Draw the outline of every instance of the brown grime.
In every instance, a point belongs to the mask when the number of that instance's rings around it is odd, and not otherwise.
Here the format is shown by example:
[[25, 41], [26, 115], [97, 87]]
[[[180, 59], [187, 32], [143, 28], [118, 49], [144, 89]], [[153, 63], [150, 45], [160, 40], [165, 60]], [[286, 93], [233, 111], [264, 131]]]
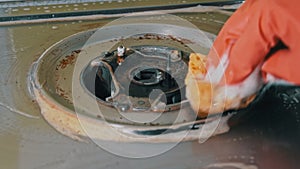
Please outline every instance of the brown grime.
[[69, 65], [73, 64], [76, 58], [81, 51], [82, 50], [75, 50], [69, 55], [65, 56], [65, 58], [60, 61], [56, 68], [56, 70], [63, 69], [65, 68]]

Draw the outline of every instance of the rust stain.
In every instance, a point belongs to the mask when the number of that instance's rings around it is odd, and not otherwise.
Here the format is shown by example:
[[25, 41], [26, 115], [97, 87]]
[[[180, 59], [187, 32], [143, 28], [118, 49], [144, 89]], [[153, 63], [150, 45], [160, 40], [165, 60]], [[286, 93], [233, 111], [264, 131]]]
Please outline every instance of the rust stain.
[[57, 85], [56, 89], [56, 93], [65, 100], [69, 103], [72, 104], [71, 98], [70, 98], [68, 93], [58, 85]]
[[56, 65], [56, 70], [63, 69], [64, 69], [69, 65], [73, 64], [74, 63], [76, 58], [81, 51], [82, 50], [75, 50], [69, 55], [65, 56], [65, 58], [61, 60], [57, 66]]

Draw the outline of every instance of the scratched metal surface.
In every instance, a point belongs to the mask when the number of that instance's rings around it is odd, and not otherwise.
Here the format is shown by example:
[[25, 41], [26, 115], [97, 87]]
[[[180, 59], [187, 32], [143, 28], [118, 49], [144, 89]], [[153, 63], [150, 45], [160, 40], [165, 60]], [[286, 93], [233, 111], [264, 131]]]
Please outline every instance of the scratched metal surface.
[[[75, 141], [60, 134], [47, 124], [40, 114], [38, 105], [30, 97], [27, 91], [27, 82], [26, 77], [31, 65], [40, 55], [49, 46], [63, 38], [78, 32], [98, 27], [112, 20], [110, 18], [96, 21], [79, 21], [52, 23], [28, 24], [0, 27], [0, 67], [1, 71], [0, 78], [0, 169], [72, 169], [76, 168], [99, 169], [111, 169], [115, 168], [126, 169], [133, 169], [137, 168], [146, 169], [162, 168], [179, 169], [216, 169], [221, 168], [234, 169], [238, 168], [253, 169], [257, 168], [264, 169], [297, 169], [300, 158], [299, 148], [300, 134], [300, 108], [299, 104], [300, 94], [299, 88], [287, 87], [278, 87], [272, 86], [265, 92], [262, 101], [245, 110], [233, 119], [230, 123], [238, 123], [227, 133], [211, 138], [203, 144], [196, 142], [187, 142], [181, 143], [166, 153], [151, 158], [141, 159], [130, 159], [117, 156], [107, 152], [95, 145]], [[181, 13], [177, 15], [190, 21], [202, 29], [216, 34], [229, 16], [213, 12], [204, 13]], [[123, 144], [125, 146], [130, 146], [143, 149], [153, 149], [153, 144], [137, 144], [133, 145]], [[31, 116], [25, 117], [19, 113], [25, 113]]]

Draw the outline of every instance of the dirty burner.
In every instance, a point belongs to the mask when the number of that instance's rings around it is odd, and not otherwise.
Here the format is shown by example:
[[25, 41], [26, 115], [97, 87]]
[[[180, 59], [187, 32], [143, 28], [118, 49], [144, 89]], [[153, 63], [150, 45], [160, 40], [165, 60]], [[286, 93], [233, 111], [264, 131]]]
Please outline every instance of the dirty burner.
[[185, 66], [188, 61], [189, 53], [178, 50], [174, 48], [159, 46], [133, 46], [126, 48], [123, 46], [119, 46], [118, 48], [109, 52], [105, 52], [95, 59], [91, 61], [87, 67], [83, 71], [81, 77], [83, 86], [92, 94], [97, 97], [100, 103], [111, 105], [123, 112], [141, 111], [160, 112], [178, 110], [182, 101], [187, 99], [185, 98], [184, 79], [187, 73], [186, 66]]
[[88, 30], [63, 39], [52, 46], [43, 53], [37, 62], [32, 65], [29, 78], [31, 92], [39, 105], [43, 116], [51, 126], [63, 134], [77, 140], [88, 141], [98, 141], [143, 142], [159, 143], [166, 142], [172, 142], [177, 143], [183, 140], [192, 140], [199, 139], [199, 132], [205, 131], [203, 137], [208, 137], [228, 131], [227, 121], [233, 115], [221, 116], [214, 116], [203, 119], [198, 119], [189, 104], [185, 97], [185, 87], [184, 82], [188, 69], [189, 56], [191, 52], [207, 53], [209, 46], [206, 39], [214, 39], [214, 35], [208, 33], [200, 34], [198, 29], [173, 25], [152, 23], [125, 24], [121, 23], [98, 30]]

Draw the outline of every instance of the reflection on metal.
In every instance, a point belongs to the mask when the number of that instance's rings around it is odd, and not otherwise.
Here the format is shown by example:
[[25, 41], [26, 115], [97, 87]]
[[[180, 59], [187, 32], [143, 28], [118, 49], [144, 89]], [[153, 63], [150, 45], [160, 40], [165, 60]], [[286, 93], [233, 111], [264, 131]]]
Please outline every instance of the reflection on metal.
[[[151, 11], [164, 10], [172, 10], [188, 8], [200, 6], [220, 7], [239, 4], [244, 1], [240, 0], [225, 0], [217, 1], [207, 0], [202, 2], [198, 2], [193, 0], [189, 0], [192, 2], [173, 2], [172, 4], [168, 3], [164, 3], [160, 1], [159, 3], [152, 2], [149, 6], [141, 6], [138, 4], [135, 5], [135, 7], [129, 6], [126, 3], [122, 5], [116, 0], [114, 1], [110, 1], [110, 3], [114, 4], [115, 8], [111, 9], [109, 6], [103, 7], [103, 3], [108, 3], [107, 1], [102, 2], [102, 4], [96, 3], [92, 1], [90, 2], [87, 1], [83, 2], [68, 2], [69, 4], [73, 3], [77, 6], [82, 6], [82, 3], [92, 6], [98, 6], [98, 9], [86, 9], [86, 6], [82, 9], [78, 11], [78, 9], [71, 12], [69, 8], [68, 12], [65, 10], [57, 12], [53, 12], [49, 13], [49, 11], [44, 13], [38, 10], [38, 13], [34, 14], [30, 14], [22, 13], [16, 15], [12, 14], [12, 16], [0, 16], [0, 22], [17, 21], [35, 20], [44, 19], [50, 19], [72, 17], [84, 16], [103, 15], [110, 15], [131, 13]], [[28, 8], [29, 11], [32, 6], [54, 5], [63, 4], [66, 2], [53, 2], [49, 1], [43, 2], [36, 2], [29, 2], [19, 3], [3, 4], [2, 5], [0, 1], [0, 8], [14, 8], [23, 6]]]
[[204, 168], [207, 169], [228, 169], [226, 168], [231, 169], [229, 168], [236, 169], [257, 169], [259, 168], [255, 165], [251, 165], [240, 163], [230, 162], [232, 163], [220, 163], [212, 164]]
[[16, 109], [12, 107], [0, 102], [0, 107], [2, 107], [10, 111], [18, 114], [22, 116], [35, 119], [39, 119], [39, 117], [31, 115]]
[[[165, 14], [184, 13], [214, 12], [222, 13], [223, 14], [229, 16], [233, 13], [229, 11], [235, 11], [240, 5], [240, 1], [223, 1], [225, 2], [209, 3], [204, 3], [206, 4], [198, 3], [173, 5], [153, 6], [153, 5], [146, 7], [137, 7], [133, 8], [130, 6], [127, 8], [114, 9], [94, 10], [75, 11], [71, 12], [65, 12], [68, 8], [64, 10], [54, 13], [49, 14], [49, 12], [47, 12], [40, 14], [20, 13], [22, 14], [10, 14], [7, 16], [0, 17], [0, 25], [3, 26], [13, 25], [28, 24], [38, 23], [53, 22], [65, 22], [72, 21], [93, 20], [93, 21], [101, 19], [114, 18], [127, 16], [132, 15], [140, 16], [143, 15], [149, 15], [165, 13]], [[34, 13], [41, 10], [33, 10]]]

